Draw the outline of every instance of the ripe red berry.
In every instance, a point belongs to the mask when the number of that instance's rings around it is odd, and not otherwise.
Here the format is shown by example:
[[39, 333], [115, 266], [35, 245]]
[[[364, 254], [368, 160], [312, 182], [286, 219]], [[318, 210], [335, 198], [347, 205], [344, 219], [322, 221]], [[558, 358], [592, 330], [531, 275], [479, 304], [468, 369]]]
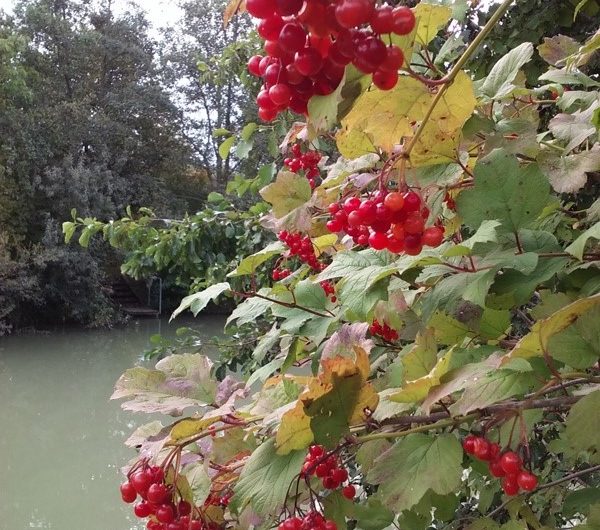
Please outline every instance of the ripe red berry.
[[371, 17], [370, 24], [373, 31], [378, 34], [385, 34], [392, 33], [394, 26], [394, 20], [393, 9], [391, 6], [383, 5], [383, 6], [376, 8]]
[[303, 6], [304, 0], [277, 0], [277, 10], [281, 16], [291, 16], [297, 14]]
[[346, 481], [348, 478], [348, 474], [347, 470], [342, 468], [338, 468], [333, 471], [333, 478], [337, 481], [341, 483]]
[[356, 492], [356, 488], [352, 485], [347, 485], [342, 489], [342, 493], [344, 497], [350, 500], [354, 499]]
[[322, 478], [327, 477], [327, 476], [329, 472], [329, 467], [324, 463], [320, 464], [316, 467], [315, 473], [317, 477]]
[[398, 81], [398, 73], [395, 71], [388, 71], [381, 69], [379, 69], [373, 73], [373, 82], [375, 86], [381, 90], [387, 91], [393, 89], [396, 85]]
[[144, 497], [149, 487], [152, 482], [152, 477], [150, 473], [146, 471], [139, 471], [130, 476], [129, 480], [137, 492], [137, 493]]
[[422, 237], [422, 241], [424, 245], [435, 248], [439, 246], [442, 242], [444, 237], [444, 232], [442, 228], [436, 227], [431, 227], [424, 230]]
[[356, 27], [369, 21], [373, 12], [374, 6], [372, 0], [342, 0], [335, 9], [335, 13], [336, 19], [340, 26], [348, 29]]
[[178, 512], [180, 516], [186, 516], [190, 514], [192, 510], [192, 507], [190, 503], [186, 501], [182, 500], [181, 500], [178, 505]]
[[290, 22], [284, 25], [279, 34], [278, 38], [278, 42], [281, 49], [290, 54], [293, 54], [305, 47], [307, 34], [303, 27], [297, 23]]
[[519, 486], [517, 480], [517, 475], [513, 474], [510, 474], [503, 477], [501, 484], [502, 488], [506, 495], [512, 496], [516, 495], [519, 491]]
[[490, 444], [485, 438], [479, 437], [475, 439], [474, 446], [474, 456], [479, 459], [486, 461], [490, 459]]
[[145, 501], [141, 501], [141, 502], [135, 505], [134, 510], [135, 515], [140, 518], [145, 518], [152, 514], [152, 508], [150, 504], [149, 503]]
[[137, 493], [135, 487], [129, 482], [121, 484], [120, 489], [121, 497], [124, 502], [129, 504], [135, 502], [137, 497]]
[[533, 491], [537, 487], [538, 481], [537, 477], [533, 474], [527, 471], [521, 471], [517, 477], [517, 482], [520, 488], [526, 491]]
[[404, 56], [402, 50], [398, 46], [394, 45], [387, 46], [387, 54], [385, 60], [379, 65], [379, 70], [384, 71], [388, 71], [397, 72], [401, 67], [404, 62]]
[[416, 211], [420, 209], [421, 203], [421, 199], [419, 195], [412, 191], [404, 194], [404, 208], [407, 212]]
[[319, 52], [314, 47], [306, 47], [297, 52], [295, 57], [294, 64], [299, 73], [305, 76], [314, 76], [319, 72], [323, 65], [323, 59]]
[[270, 122], [274, 120], [277, 115], [277, 110], [275, 109], [268, 109], [261, 107], [260, 107], [258, 111], [258, 115], [261, 120], [266, 122]]
[[174, 512], [172, 506], [167, 504], [163, 504], [157, 508], [155, 513], [158, 520], [163, 523], [171, 523], [174, 519]]
[[310, 457], [311, 456], [314, 458], [318, 458], [324, 455], [324, 450], [323, 446], [319, 445], [314, 445], [309, 448]]
[[387, 247], [387, 237], [385, 233], [381, 232], [373, 232], [369, 237], [369, 244], [373, 249], [378, 250], [382, 250]]
[[395, 8], [393, 12], [393, 30], [395, 34], [402, 35], [406, 35], [412, 32], [415, 26], [416, 21], [415, 16], [412, 10], [405, 6], [400, 6]]
[[257, 27], [257, 31], [262, 38], [268, 41], [272, 41], [277, 40], [282, 29], [285, 23], [281, 17], [277, 14], [273, 14], [268, 17], [261, 20]]
[[490, 462], [489, 467], [490, 473], [495, 477], [502, 477], [506, 475], [505, 471], [503, 469], [499, 460], [494, 460]]
[[516, 453], [512, 451], [508, 451], [500, 457], [500, 462], [502, 467], [507, 474], [518, 474], [522, 467], [522, 462], [520, 457]]
[[246, 9], [253, 17], [260, 18], [265, 18], [273, 14], [275, 10], [272, 0], [246, 0]]
[[253, 55], [249, 60], [247, 65], [249, 73], [257, 77], [261, 75], [260, 74], [259, 65], [262, 58], [262, 56], [258, 55]]
[[399, 211], [403, 209], [404, 203], [404, 199], [401, 193], [397, 192], [391, 192], [386, 196], [384, 200], [384, 204], [387, 208], [393, 212]]
[[165, 485], [161, 483], [153, 483], [148, 489], [146, 497], [148, 501], [154, 504], [159, 504], [165, 501], [168, 494], [168, 491]]
[[463, 441], [463, 448], [466, 453], [472, 455], [475, 453], [475, 442], [476, 438], [474, 435], [468, 434]]
[[276, 105], [281, 106], [287, 106], [290, 100], [291, 94], [289, 87], [283, 83], [278, 83], [271, 87], [268, 93], [269, 97]]

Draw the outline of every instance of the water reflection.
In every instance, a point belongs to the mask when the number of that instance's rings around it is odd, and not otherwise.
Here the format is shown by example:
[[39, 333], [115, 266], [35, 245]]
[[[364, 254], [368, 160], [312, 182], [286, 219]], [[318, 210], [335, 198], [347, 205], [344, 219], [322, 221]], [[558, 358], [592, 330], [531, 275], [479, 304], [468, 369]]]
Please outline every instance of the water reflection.
[[[148, 418], [122, 411], [117, 403], [108, 401], [114, 382], [123, 371], [137, 362], [142, 351], [149, 346], [149, 337], [158, 332], [171, 337], [182, 322], [169, 327], [165, 320], [145, 320], [111, 331], [60, 331], [45, 335], [33, 335], [0, 339], [0, 530], [24, 530], [30, 528], [65, 530], [137, 530], [135, 518], [130, 515], [130, 508], [121, 504], [118, 487], [121, 480], [120, 467], [134, 454], [122, 444], [135, 426], [144, 422]], [[208, 337], [219, 334], [223, 324], [221, 318], [206, 318], [194, 323], [202, 328]]]

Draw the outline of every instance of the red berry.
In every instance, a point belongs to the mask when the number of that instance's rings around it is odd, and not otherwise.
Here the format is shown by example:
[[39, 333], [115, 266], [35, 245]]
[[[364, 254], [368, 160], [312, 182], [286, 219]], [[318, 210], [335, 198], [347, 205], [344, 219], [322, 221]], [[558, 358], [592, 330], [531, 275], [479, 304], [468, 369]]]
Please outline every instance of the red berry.
[[333, 471], [333, 478], [337, 481], [341, 483], [346, 481], [348, 478], [348, 474], [347, 470], [342, 468], [338, 468]]
[[510, 474], [503, 477], [501, 484], [502, 488], [506, 495], [512, 496], [516, 495], [519, 491], [519, 486], [517, 480], [517, 474]]
[[273, 14], [275, 10], [272, 0], [246, 0], [246, 9], [253, 17], [260, 18], [265, 18]]
[[338, 23], [345, 28], [354, 28], [369, 21], [374, 10], [373, 2], [369, 0], [344, 0], [335, 8], [335, 16]]
[[520, 457], [516, 453], [512, 451], [508, 451], [500, 457], [500, 462], [502, 467], [507, 474], [517, 474], [521, 470], [522, 466], [522, 462]]
[[404, 250], [404, 242], [402, 239], [398, 239], [392, 234], [387, 235], [387, 249], [391, 252], [397, 254]]
[[386, 71], [397, 72], [401, 67], [404, 62], [404, 56], [402, 50], [398, 46], [394, 45], [387, 46], [387, 54], [385, 60], [379, 65], [379, 70]]
[[277, 9], [281, 16], [289, 16], [296, 15], [301, 9], [305, 0], [277, 0]]
[[156, 516], [159, 521], [163, 523], [171, 523], [174, 519], [174, 511], [171, 505], [163, 504], [156, 509]]
[[135, 502], [137, 497], [137, 493], [135, 487], [129, 482], [121, 484], [120, 489], [121, 497], [124, 502], [129, 504]]
[[376, 250], [382, 250], [387, 247], [387, 237], [385, 233], [379, 232], [373, 232], [369, 237], [368, 241], [370, 246]]
[[282, 29], [285, 23], [281, 17], [276, 14], [270, 16], [261, 20], [257, 27], [257, 31], [262, 38], [268, 41], [272, 41], [277, 40]]
[[486, 461], [490, 459], [490, 444], [485, 438], [479, 437], [475, 439], [474, 446], [474, 456], [479, 459]]
[[395, 192], [391, 192], [386, 196], [384, 200], [384, 204], [390, 211], [394, 212], [398, 211], [402, 209], [404, 205], [404, 199], [401, 193]]
[[150, 504], [149, 503], [145, 501], [141, 501], [141, 502], [135, 505], [134, 510], [135, 515], [140, 518], [145, 518], [152, 514], [152, 508]]
[[420, 209], [421, 203], [421, 199], [419, 195], [412, 191], [404, 194], [404, 209], [408, 212], [416, 211]]
[[404, 223], [404, 230], [406, 234], [421, 234], [423, 233], [425, 221], [423, 219], [417, 212], [413, 212], [412, 214], [408, 216]]
[[342, 489], [342, 493], [344, 497], [351, 500], [355, 497], [356, 491], [355, 487], [352, 485], [347, 485]]
[[416, 19], [414, 14], [412, 10], [405, 6], [400, 6], [395, 8], [393, 12], [393, 30], [395, 34], [402, 35], [406, 35], [412, 32], [415, 26]]
[[527, 471], [521, 471], [517, 477], [517, 482], [520, 488], [526, 491], [533, 491], [537, 487], [538, 481], [537, 477], [533, 474]]
[[503, 469], [499, 460], [494, 460], [490, 462], [489, 467], [490, 473], [495, 477], [502, 477], [506, 475], [505, 471]]
[[327, 463], [321, 463], [323, 464], [319, 464], [316, 468], [315, 473], [317, 477], [322, 478], [327, 477], [327, 476], [329, 472], [329, 467], [325, 464]]
[[442, 242], [444, 238], [444, 230], [438, 227], [431, 227], [424, 230], [422, 237], [422, 241], [424, 245], [435, 248], [439, 246]]
[[270, 122], [274, 120], [277, 115], [277, 110], [275, 109], [266, 109], [262, 107], [260, 107], [258, 111], [258, 115], [261, 120], [266, 122]]
[[190, 514], [192, 510], [191, 504], [187, 501], [181, 500], [178, 505], [178, 514], [181, 516], [186, 516]]
[[258, 55], [254, 55], [249, 59], [248, 64], [248, 69], [249, 73], [257, 77], [261, 75], [260, 74], [259, 65], [262, 58], [262, 56]]
[[323, 65], [323, 59], [319, 52], [314, 47], [306, 47], [297, 52], [295, 57], [294, 64], [299, 73], [305, 76], [314, 76], [319, 72]]
[[388, 71], [379, 69], [373, 73], [373, 82], [375, 86], [381, 90], [387, 91], [393, 89], [396, 85], [398, 81], [398, 73], [395, 71]]
[[149, 487], [152, 482], [152, 477], [150, 473], [146, 471], [138, 471], [131, 476], [129, 480], [139, 495], [145, 496], [146, 493]]
[[324, 455], [324, 450], [323, 446], [319, 445], [314, 445], [309, 448], [309, 450], [310, 456], [314, 458], [318, 458]]
[[379, 7], [374, 11], [370, 21], [370, 24], [373, 31], [378, 34], [385, 34], [392, 33], [394, 26], [394, 22], [393, 7], [385, 5], [380, 7]]
[[463, 448], [466, 453], [472, 455], [475, 453], [475, 442], [476, 438], [474, 435], [468, 434], [463, 441]]
[[284, 25], [279, 34], [278, 39], [279, 46], [288, 53], [293, 54], [304, 48], [306, 41], [307, 34], [303, 27], [297, 23], [290, 22]]
[[278, 83], [271, 87], [268, 93], [270, 98], [276, 105], [281, 106], [287, 106], [290, 100], [291, 94], [289, 87], [283, 83]]
[[168, 491], [165, 485], [161, 483], [153, 483], [148, 489], [146, 498], [150, 502], [154, 504], [159, 504], [165, 501], [168, 494]]

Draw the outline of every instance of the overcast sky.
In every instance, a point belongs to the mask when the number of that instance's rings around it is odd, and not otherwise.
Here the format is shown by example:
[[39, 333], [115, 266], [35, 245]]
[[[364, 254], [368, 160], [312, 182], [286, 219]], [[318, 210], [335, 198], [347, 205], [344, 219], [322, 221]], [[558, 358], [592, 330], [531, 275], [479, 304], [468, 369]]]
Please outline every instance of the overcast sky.
[[[155, 28], [171, 25], [179, 18], [180, 11], [174, 0], [142, 0], [137, 3], [148, 13], [148, 17]], [[0, 0], [0, 8], [6, 11], [10, 11], [16, 0]], [[123, 9], [130, 3], [129, 0], [114, 0], [114, 7], [116, 11]]]

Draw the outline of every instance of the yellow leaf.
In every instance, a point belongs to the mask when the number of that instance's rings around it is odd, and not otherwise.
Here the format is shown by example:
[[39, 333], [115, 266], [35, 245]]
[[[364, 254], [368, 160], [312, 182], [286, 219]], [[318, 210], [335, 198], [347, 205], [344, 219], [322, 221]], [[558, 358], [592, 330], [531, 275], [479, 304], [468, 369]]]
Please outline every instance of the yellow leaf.
[[313, 239], [312, 241], [315, 248], [315, 252], [317, 256], [321, 255], [324, 250], [335, 245], [339, 237], [335, 234], [328, 233]]
[[[423, 120], [435, 97], [435, 91], [430, 90], [422, 82], [407, 76], [401, 76], [395, 88], [389, 91], [371, 90], [360, 96], [352, 109], [341, 122], [342, 126], [336, 137], [338, 148], [345, 158], [354, 158], [379, 149], [391, 153], [395, 146], [413, 136], [416, 125]], [[459, 144], [462, 126], [473, 113], [476, 104], [471, 79], [461, 71], [434, 109], [411, 155], [411, 162], [414, 167], [444, 162], [454, 158], [456, 150]]]
[[295, 408], [285, 413], [282, 417], [281, 423], [276, 435], [276, 445], [278, 454], [287, 454], [294, 450], [301, 450], [309, 446], [313, 442], [314, 437], [310, 427], [310, 418], [306, 415], [302, 401], [297, 401]]
[[230, 0], [224, 11], [223, 18], [223, 24], [225, 28], [233, 17], [233, 16], [246, 11], [246, 0]]
[[279, 219], [305, 204], [310, 200], [312, 193], [308, 180], [304, 177], [288, 171], [280, 171], [275, 181], [259, 191], [261, 195], [267, 202], [272, 203], [274, 216]]
[[454, 349], [450, 349], [437, 363], [433, 368], [429, 374], [413, 381], [408, 382], [401, 388], [399, 392], [390, 396], [391, 401], [403, 403], [411, 403], [420, 401], [426, 398], [430, 390], [435, 386], [439, 385], [441, 377], [448, 371]]
[[418, 28], [417, 29], [417, 41], [419, 44], [426, 45], [435, 37], [442, 27], [448, 23], [452, 16], [452, 10], [448, 6], [420, 3], [415, 7], [414, 12], [417, 19]]
[[185, 419], [178, 422], [171, 428], [169, 443], [173, 443], [196, 435], [207, 429], [211, 425], [221, 420], [221, 416], [214, 416], [216, 417], [204, 418], [199, 418], [195, 419], [191, 418]]
[[578, 317], [596, 305], [600, 303], [600, 294], [576, 301], [564, 307], [545, 319], [539, 320], [534, 324], [530, 332], [521, 339], [516, 345], [511, 352], [504, 356], [502, 364], [508, 363], [511, 359], [518, 358], [528, 358], [543, 355], [543, 351], [547, 351], [549, 339], [554, 335], [565, 329], [575, 322]]

